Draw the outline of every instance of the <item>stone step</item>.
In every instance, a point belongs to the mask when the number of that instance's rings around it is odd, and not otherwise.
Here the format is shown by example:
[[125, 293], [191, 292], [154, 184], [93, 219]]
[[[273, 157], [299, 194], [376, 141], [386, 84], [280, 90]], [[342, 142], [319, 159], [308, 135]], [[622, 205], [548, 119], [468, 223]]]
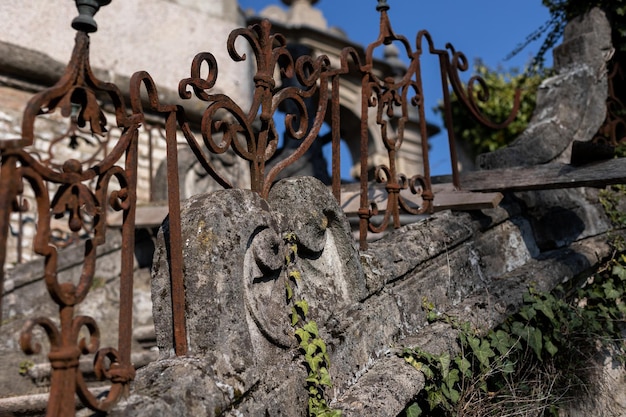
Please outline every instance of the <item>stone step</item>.
[[[10, 417], [44, 416], [49, 397], [49, 393], [43, 393], [41, 394], [34, 394], [0, 398], [0, 417]], [[49, 386], [50, 380], [50, 365], [46, 363], [35, 365], [27, 371], [27, 375], [39, 386]], [[158, 359], [158, 351], [154, 350], [139, 352], [131, 354], [131, 360], [137, 370]], [[84, 359], [79, 362], [79, 367], [84, 376], [87, 383], [92, 384], [97, 382], [92, 371], [93, 367], [92, 361], [88, 359]], [[108, 391], [111, 386], [94, 386], [89, 389], [96, 397]], [[77, 398], [76, 401], [76, 410], [84, 409], [84, 407]], [[91, 415], [92, 411], [86, 411], [87, 415]]]
[[[13, 397], [3, 398], [0, 399], [0, 417], [36, 417], [45, 415], [47, 405], [49, 397], [49, 393], [45, 393], [43, 394], [36, 394]], [[111, 386], [101, 386], [90, 389], [94, 396], [99, 396], [109, 390]], [[76, 397], [75, 403], [77, 411], [85, 408]]]
[[[50, 385], [51, 367], [49, 363], [41, 363], [33, 366], [27, 370], [25, 376], [26, 376], [32, 379], [33, 383], [40, 387], [45, 387]], [[131, 361], [136, 370], [145, 366], [149, 363], [157, 360], [159, 355], [157, 350], [149, 350], [141, 352], [136, 352], [131, 354]], [[92, 382], [96, 382], [95, 376], [93, 372], [93, 360], [90, 358], [84, 358], [79, 361], [79, 369], [88, 383]]]

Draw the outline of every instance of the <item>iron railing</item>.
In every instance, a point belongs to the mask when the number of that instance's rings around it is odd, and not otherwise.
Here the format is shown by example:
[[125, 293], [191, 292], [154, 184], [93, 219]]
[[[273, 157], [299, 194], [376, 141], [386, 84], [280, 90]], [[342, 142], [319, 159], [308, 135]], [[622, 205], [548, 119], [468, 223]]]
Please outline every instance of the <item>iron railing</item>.
[[[339, 79], [348, 73], [361, 79], [360, 172], [360, 247], [365, 250], [368, 231], [378, 232], [400, 225], [400, 213], [418, 214], [432, 212], [433, 204], [420, 58], [427, 53], [438, 57], [455, 187], [460, 188], [450, 109], [450, 86], [459, 98], [483, 122], [497, 126], [481, 117], [472, 88], [476, 83], [486, 90], [483, 80], [474, 77], [466, 90], [457, 72], [467, 70], [467, 58], [447, 44], [446, 49], [436, 49], [428, 31], [417, 33], [415, 50], [406, 38], [395, 34], [388, 18], [386, 1], [379, 1], [380, 23], [379, 37], [366, 48], [364, 55], [351, 46], [341, 52], [339, 67], [332, 67], [327, 57], [291, 56], [285, 37], [273, 32], [269, 20], [230, 33], [227, 50], [234, 62], [252, 58], [238, 51], [235, 41], [246, 40], [256, 62], [253, 99], [246, 109], [224, 94], [211, 92], [218, 78], [218, 64], [212, 53], [200, 53], [192, 60], [190, 77], [180, 81], [179, 92], [181, 99], [197, 98], [207, 103], [200, 124], [200, 134], [196, 134], [182, 106], [161, 103], [154, 80], [145, 71], [133, 74], [130, 84], [130, 107], [117, 86], [96, 79], [89, 63], [89, 34], [97, 29], [92, 16], [111, 0], [88, 1], [76, 0], [81, 15], [72, 22], [77, 32], [74, 52], [63, 77], [52, 87], [33, 96], [23, 114], [22, 139], [0, 142], [0, 242], [7, 242], [12, 214], [30, 210], [22, 197], [26, 186], [32, 190], [37, 225], [33, 244], [34, 252], [43, 257], [47, 290], [59, 309], [58, 320], [38, 316], [25, 323], [20, 342], [25, 353], [40, 352], [41, 346], [33, 341], [33, 328], [43, 328], [49, 340], [52, 375], [47, 416], [74, 416], [74, 394], [90, 409], [107, 412], [127, 390], [135, 371], [130, 361], [133, 281], [133, 253], [137, 199], [138, 132], [148, 113], [162, 116], [167, 154], [170, 259], [175, 353], [182, 356], [187, 353], [179, 184], [177, 131], [181, 131], [201, 166], [224, 188], [234, 187], [209, 157], [230, 150], [249, 163], [251, 189], [265, 197], [281, 172], [301, 157], [318, 137], [324, 121], [330, 119], [332, 151], [332, 193], [341, 200]], [[76, 307], [88, 296], [96, 270], [96, 247], [105, 243], [105, 230], [111, 210], [123, 212], [118, 348], [99, 348], [99, 325], [89, 316], [76, 315]], [[59, 165], [35, 156], [35, 119], [58, 110], [73, 125], [86, 128], [96, 137], [108, 138], [107, 151], [97, 158], [70, 159]], [[52, 218], [64, 220], [71, 231], [82, 236], [84, 263], [79, 282], [68, 282], [56, 273], [60, 253], [51, 226]], [[375, 177], [387, 190], [388, 202], [381, 221], [375, 225], [372, 219], [380, 210], [368, 199], [369, 111], [374, 108], [389, 163], [375, 167]], [[418, 110], [424, 171], [410, 175], [398, 172], [396, 164], [411, 107]], [[381, 77], [374, 72], [374, 49], [390, 43], [399, 43], [410, 64], [401, 77]], [[284, 122], [287, 133], [300, 143], [294, 152], [268, 169], [267, 163], [277, 151], [279, 140], [274, 116], [289, 101], [290, 106]], [[94, 373], [112, 384], [107, 396], [101, 400], [91, 394], [78, 367], [80, 357], [86, 354], [95, 354]], [[276, 87], [276, 67], [286, 77], [298, 79], [296, 85]], [[420, 206], [409, 204], [399, 192], [406, 189], [423, 197]], [[5, 275], [6, 245], [0, 245], [0, 289]], [[103, 112], [103, 100], [114, 108], [114, 129]], [[201, 67], [209, 67], [208, 77], [201, 77]], [[106, 135], [115, 131], [115, 139]]]

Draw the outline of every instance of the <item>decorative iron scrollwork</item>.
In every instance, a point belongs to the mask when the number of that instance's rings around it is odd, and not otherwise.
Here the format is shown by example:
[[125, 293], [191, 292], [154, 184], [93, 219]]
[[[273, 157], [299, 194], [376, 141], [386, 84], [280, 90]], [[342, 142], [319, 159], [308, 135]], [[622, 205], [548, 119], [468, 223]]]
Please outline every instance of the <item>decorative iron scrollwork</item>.
[[[21, 140], [3, 142], [0, 146], [2, 161], [0, 176], [0, 193], [3, 200], [15, 202], [12, 206], [3, 205], [0, 210], [0, 234], [6, 239], [10, 211], [25, 211], [24, 187], [29, 186], [34, 194], [37, 226], [33, 244], [34, 252], [43, 257], [45, 283], [51, 298], [59, 306], [59, 322], [42, 316], [25, 322], [19, 343], [26, 354], [33, 354], [42, 351], [41, 344], [33, 341], [33, 328], [43, 329], [50, 343], [49, 358], [52, 370], [51, 388], [47, 416], [66, 416], [74, 414], [74, 394], [78, 394], [85, 405], [97, 411], [107, 411], [127, 388], [135, 372], [130, 361], [130, 321], [132, 317], [132, 275], [134, 235], [134, 209], [136, 205], [137, 131], [143, 115], [128, 116], [120, 90], [114, 85], [98, 81], [89, 66], [89, 38], [85, 32], [95, 31], [95, 22], [89, 22], [97, 10], [110, 1], [77, 0], [81, 15], [73, 23], [79, 27], [71, 60], [63, 76], [54, 86], [35, 95], [29, 102], [24, 113]], [[96, 269], [96, 247], [104, 243], [107, 210], [124, 210], [122, 265], [120, 311], [119, 349], [107, 348], [100, 350], [100, 329], [93, 318], [75, 314], [76, 308], [89, 295]], [[59, 249], [56, 234], [51, 226], [52, 217], [67, 221], [66, 226], [70, 233], [83, 236], [76, 243], [84, 247], [84, 259], [80, 276], [75, 282], [64, 277], [58, 272]], [[40, 116], [58, 112], [70, 124], [65, 133], [53, 139], [46, 157], [40, 158], [37, 152], [30, 149], [35, 140], [35, 122]], [[56, 161], [54, 146], [68, 139], [71, 146], [79, 128], [86, 128], [100, 145], [92, 148], [95, 154], [82, 159], [70, 158], [61, 164]], [[96, 354], [95, 374], [111, 380], [112, 387], [105, 399], [97, 399], [89, 392], [78, 366], [80, 356]], [[111, 150], [106, 150], [107, 119], [100, 103], [99, 95], [107, 95], [114, 107], [117, 125], [122, 131]], [[2, 249], [0, 260], [4, 264], [6, 251]], [[85, 330], [89, 337], [80, 337]]]
[[[514, 117], [497, 124], [482, 118], [476, 101], [489, 99], [484, 81], [474, 76], [465, 90], [457, 72], [467, 70], [467, 58], [448, 44], [445, 50], [436, 49], [428, 32], [418, 32], [415, 51], [406, 38], [395, 34], [387, 16], [387, 1], [379, 0], [377, 8], [381, 14], [379, 37], [365, 50], [365, 56], [353, 46], [340, 51], [340, 68], [332, 68], [329, 57], [291, 53], [285, 36], [273, 33], [269, 20], [231, 33], [227, 41], [228, 53], [235, 63], [249, 58], [237, 49], [237, 42], [243, 39], [249, 46], [256, 65], [252, 101], [242, 106], [225, 94], [213, 92], [219, 78], [218, 62], [210, 52], [198, 53], [191, 63], [190, 76], [179, 83], [179, 96], [186, 100], [195, 97], [208, 104], [202, 115], [198, 140], [182, 106], [162, 104], [150, 74], [138, 71], [130, 79], [130, 108], [128, 112], [118, 87], [95, 78], [89, 63], [89, 34], [98, 28], [92, 16], [111, 0], [76, 0], [80, 15], [72, 22], [78, 31], [73, 55], [62, 78], [52, 87], [32, 97], [24, 113], [21, 139], [0, 142], [0, 243], [8, 239], [10, 214], [28, 209], [23, 188], [28, 185], [33, 190], [37, 218], [34, 251], [43, 257], [45, 281], [50, 297], [59, 307], [59, 321], [43, 317], [27, 321], [20, 342], [26, 354], [43, 350], [33, 339], [33, 328], [42, 328], [50, 343], [49, 357], [53, 373], [48, 416], [72, 416], [75, 394], [87, 406], [96, 411], [107, 411], [127, 390], [135, 371], [130, 361], [133, 284], [133, 255], [137, 190], [138, 128], [146, 122], [144, 109], [164, 117], [169, 218], [168, 253], [170, 264], [173, 333], [176, 355], [187, 354], [178, 161], [177, 128], [181, 131], [202, 168], [225, 189], [234, 186], [211, 162], [210, 154], [222, 154], [230, 150], [249, 164], [251, 188], [265, 198], [279, 175], [310, 149], [325, 121], [331, 123], [333, 158], [333, 194], [340, 200], [339, 145], [341, 128], [339, 94], [341, 75], [360, 76], [362, 93], [359, 137], [361, 154], [360, 243], [365, 250], [368, 230], [378, 232], [400, 225], [400, 212], [419, 214], [432, 211], [433, 202], [420, 60], [424, 42], [439, 59], [445, 105], [449, 107], [449, 85], [478, 119], [497, 128]], [[96, 248], [105, 242], [106, 216], [112, 209], [123, 212], [118, 348], [100, 348], [100, 331], [93, 317], [75, 315], [77, 306], [89, 295], [96, 269]], [[82, 237], [71, 241], [85, 250], [81, 275], [75, 282], [59, 276], [58, 261], [61, 244], [51, 225], [52, 216], [61, 220], [68, 233]], [[370, 128], [379, 129], [388, 161], [375, 167], [374, 178], [385, 187], [388, 197], [384, 217], [378, 225], [371, 221], [380, 208], [368, 199]], [[418, 110], [424, 171], [410, 175], [399, 172], [398, 162], [410, 110]], [[400, 43], [410, 62], [405, 74], [384, 77], [374, 71], [373, 49], [393, 43]], [[47, 155], [40, 156], [33, 148], [36, 118], [58, 111], [69, 122], [66, 130], [52, 139]], [[112, 384], [104, 400], [92, 396], [77, 365], [84, 354], [95, 355], [94, 373]], [[274, 118], [277, 112], [286, 109], [285, 132], [299, 144], [284, 159], [272, 164], [278, 148], [278, 130]], [[274, 235], [259, 232], [257, 244], [269, 244], [276, 250], [268, 260], [254, 253], [259, 270], [278, 269], [280, 243]], [[58, 156], [55, 147], [67, 142], [72, 149], [90, 141], [94, 154], [83, 158]], [[116, 126], [111, 127], [100, 102], [104, 96], [113, 106]], [[409, 204], [402, 192], [422, 196], [421, 205]], [[459, 187], [453, 141], [450, 137], [454, 182]], [[6, 245], [0, 245], [0, 265], [6, 261]], [[330, 219], [323, 217], [318, 235], [322, 236]], [[452, 132], [449, 111], [446, 116], [449, 136]], [[5, 273], [0, 270], [0, 290]], [[369, 125], [370, 111], [376, 115]], [[281, 84], [275, 74], [281, 74]]]
[[[328, 72], [331, 64], [326, 56], [314, 59], [306, 55], [295, 60], [288, 49], [285, 37], [271, 32], [271, 24], [267, 20], [247, 28], [234, 30], [228, 38], [228, 52], [235, 62], [245, 61], [248, 55], [239, 53], [235, 44], [239, 38], [245, 39], [253, 52], [257, 70], [254, 76], [254, 95], [249, 109], [244, 110], [229, 97], [223, 94], [210, 94], [206, 91], [214, 87], [218, 76], [218, 67], [214, 56], [209, 53], [198, 54], [192, 62], [191, 77], [182, 80], [179, 86], [179, 95], [184, 99], [191, 98], [190, 86], [198, 99], [210, 102], [202, 117], [201, 130], [204, 144], [211, 152], [219, 154], [231, 149], [239, 156], [249, 162], [251, 174], [251, 188], [265, 196], [280, 171], [301, 157], [318, 135], [324, 120], [328, 99]], [[278, 144], [278, 135], [273, 116], [285, 101], [291, 101], [295, 110], [285, 116], [285, 128], [291, 137], [302, 142], [299, 148], [291, 155], [266, 172], [266, 163], [276, 152]], [[230, 185], [220, 174], [215, 171], [186, 123], [182, 123], [181, 127], [193, 151], [210, 174], [219, 182]], [[274, 76], [276, 67], [284, 77], [296, 77], [302, 87], [291, 86], [278, 88]], [[309, 114], [305, 100], [315, 97], [319, 105], [314, 115]], [[209, 69], [206, 79], [200, 76], [201, 68], [205, 63]], [[259, 120], [259, 128], [252, 126]]]

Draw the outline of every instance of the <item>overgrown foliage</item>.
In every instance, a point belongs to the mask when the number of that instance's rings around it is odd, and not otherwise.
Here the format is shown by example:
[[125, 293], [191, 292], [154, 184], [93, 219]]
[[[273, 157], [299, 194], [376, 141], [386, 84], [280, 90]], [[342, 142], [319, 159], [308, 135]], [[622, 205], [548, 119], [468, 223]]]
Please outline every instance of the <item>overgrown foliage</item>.
[[[454, 132], [455, 137], [466, 149], [473, 159], [479, 154], [493, 151], [509, 144], [526, 128], [534, 110], [536, 102], [536, 90], [548, 72], [546, 71], [528, 76], [514, 69], [507, 72], [501, 69], [495, 70], [488, 67], [482, 61], [478, 60], [474, 64], [473, 73], [483, 78], [488, 88], [489, 99], [485, 101], [475, 100], [480, 110], [486, 118], [495, 122], [500, 122], [507, 119], [512, 110], [516, 91], [521, 89], [521, 97], [520, 106], [516, 119], [505, 128], [501, 129], [493, 129], [479, 123], [465, 106], [459, 100], [455, 93], [451, 95], [451, 107]], [[443, 103], [435, 110], [443, 115]], [[476, 92], [477, 96], [484, 93], [478, 88]]]
[[304, 299], [297, 299], [295, 290], [302, 277], [295, 264], [297, 252], [297, 236], [293, 233], [287, 233], [284, 237], [287, 250], [285, 258], [288, 274], [288, 279], [285, 283], [286, 297], [287, 302], [292, 305], [290, 320], [295, 332], [308, 374], [305, 381], [309, 393], [308, 412], [309, 417], [341, 417], [341, 411], [330, 408], [325, 400], [325, 390], [332, 387], [329, 371], [330, 361], [326, 345], [319, 332], [316, 322], [307, 318], [309, 310], [308, 302]]
[[[593, 358], [602, 349], [608, 349], [624, 363], [626, 356], [626, 344], [622, 337], [626, 316], [626, 247], [621, 239], [614, 238], [612, 243], [615, 251], [611, 259], [585, 280], [559, 286], [549, 293], [536, 291], [532, 287], [524, 297], [520, 311], [506, 319], [500, 326], [482, 335], [467, 322], [460, 322], [449, 316], [436, 314], [433, 305], [426, 300], [422, 303], [429, 320], [444, 320], [458, 330], [458, 355], [452, 356], [448, 353], [434, 355], [419, 349], [408, 349], [402, 354], [406, 361], [424, 374], [426, 381], [425, 387], [412, 404], [403, 412], [402, 417], [433, 416], [486, 416], [533, 415], [558, 416], [559, 407], [568, 402], [580, 400], [592, 394], [595, 387], [588, 381], [593, 375]], [[619, 228], [626, 228], [626, 217], [619, 205], [626, 196], [626, 186], [616, 186], [602, 193], [601, 201], [608, 215]]]
[[[550, 10], [550, 19], [531, 34], [510, 53], [509, 57], [516, 55], [533, 42], [543, 38], [543, 42], [534, 58], [524, 72], [520, 73], [516, 70], [507, 71], [500, 69], [495, 70], [487, 67], [479, 61], [474, 64], [474, 72], [483, 78], [489, 88], [489, 100], [483, 102], [477, 101], [478, 107], [489, 120], [500, 121], [505, 119], [511, 111], [515, 89], [522, 88], [522, 100], [518, 116], [507, 128], [496, 131], [478, 123], [464, 106], [460, 104], [456, 96], [452, 95], [452, 107], [455, 136], [473, 158], [482, 153], [489, 152], [507, 145], [511, 142], [525, 129], [535, 107], [536, 91], [540, 83], [550, 73], [545, 67], [545, 57], [561, 38], [568, 22], [585, 14], [595, 7], [601, 8], [606, 14], [612, 28], [612, 41], [616, 50], [609, 68], [617, 63], [626, 69], [626, 0], [543, 0], [543, 4]], [[623, 85], [620, 83], [614, 87], [618, 95], [622, 96]]]

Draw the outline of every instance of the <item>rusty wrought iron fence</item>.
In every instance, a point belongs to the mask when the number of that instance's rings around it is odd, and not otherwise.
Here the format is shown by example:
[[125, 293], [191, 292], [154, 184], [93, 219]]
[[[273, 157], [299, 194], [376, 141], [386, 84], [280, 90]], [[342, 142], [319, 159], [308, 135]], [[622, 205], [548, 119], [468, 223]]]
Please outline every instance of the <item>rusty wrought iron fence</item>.
[[[81, 15], [72, 22], [77, 32], [73, 55], [62, 78], [54, 86], [35, 95], [24, 110], [21, 139], [0, 143], [0, 241], [6, 243], [10, 230], [11, 213], [22, 213], [31, 209], [22, 196], [30, 187], [37, 225], [33, 243], [34, 252], [43, 257], [47, 290], [59, 309], [58, 320], [40, 316], [27, 321], [19, 343], [26, 354], [40, 351], [41, 345], [33, 340], [33, 328], [40, 327], [49, 339], [52, 376], [47, 416], [74, 416], [74, 395], [92, 410], [107, 412], [128, 389], [135, 371], [130, 361], [133, 294], [133, 253], [137, 199], [138, 134], [148, 112], [162, 116], [167, 154], [170, 262], [175, 346], [176, 355], [187, 354], [183, 277], [177, 131], [181, 131], [203, 170], [225, 189], [234, 186], [212, 162], [210, 154], [221, 154], [230, 150], [249, 164], [251, 189], [265, 197], [281, 172], [301, 157], [318, 137], [324, 121], [331, 120], [332, 166], [332, 192], [341, 200], [339, 79], [349, 73], [361, 79], [360, 170], [360, 246], [365, 249], [368, 230], [378, 232], [399, 224], [400, 213], [418, 214], [431, 212], [433, 205], [420, 58], [427, 53], [436, 56], [440, 65], [446, 124], [448, 128], [454, 185], [460, 188], [451, 123], [449, 87], [483, 123], [499, 126], [481, 118], [472, 85], [486, 87], [481, 79], [473, 78], [466, 90], [457, 73], [468, 68], [467, 58], [449, 45], [437, 50], [428, 31], [418, 32], [414, 49], [408, 39], [394, 33], [387, 15], [388, 4], [379, 0], [380, 24], [379, 36], [362, 54], [352, 47], [343, 49], [339, 67], [332, 67], [327, 57], [292, 56], [284, 36], [273, 32], [269, 20], [231, 32], [227, 49], [234, 62], [255, 58], [254, 93], [250, 106], [245, 109], [225, 94], [211, 92], [218, 78], [218, 63], [211, 53], [199, 53], [192, 62], [190, 76], [179, 83], [179, 96], [185, 100], [194, 96], [207, 103], [200, 124], [200, 135], [194, 132], [182, 106], [162, 103], [152, 78], [145, 72], [137, 72], [131, 77], [128, 105], [117, 86], [97, 79], [89, 64], [89, 33], [95, 32], [94, 13], [111, 0], [88, 2], [76, 0]], [[96, 271], [96, 248], [104, 243], [108, 217], [113, 210], [123, 214], [118, 347], [101, 349], [99, 325], [90, 317], [76, 314], [76, 309], [90, 293]], [[76, 127], [85, 128], [95, 137], [107, 138], [106, 152], [87, 160], [70, 159], [58, 164], [37, 156], [35, 144], [35, 120], [58, 110], [72, 127], [65, 136], [71, 139]], [[379, 209], [368, 198], [369, 115], [373, 107], [389, 162], [374, 168], [374, 178], [385, 187], [389, 199], [381, 222], [375, 224], [372, 219]], [[82, 236], [78, 243], [84, 247], [84, 265], [78, 282], [68, 281], [57, 273], [60, 245], [55, 240], [51, 224], [54, 219], [64, 221], [71, 232]], [[424, 171], [408, 175], [398, 172], [396, 163], [403, 141], [404, 128], [411, 107], [418, 110]], [[374, 72], [373, 55], [376, 47], [397, 42], [410, 63], [401, 77], [379, 76]], [[287, 113], [284, 126], [289, 135], [300, 142], [294, 152], [269, 168], [267, 163], [277, 151], [279, 140], [274, 115], [285, 102], [290, 102], [292, 111]], [[112, 387], [104, 399], [96, 398], [88, 389], [78, 366], [80, 357], [95, 353], [94, 368], [96, 376], [110, 381]], [[277, 67], [285, 76], [297, 79], [296, 85], [278, 86], [275, 77]], [[411, 205], [399, 194], [402, 189], [422, 196], [420, 205]], [[6, 244], [0, 245], [0, 285], [5, 277]], [[249, 57], [237, 50], [236, 40], [245, 39], [253, 53]], [[113, 107], [115, 120], [111, 123], [103, 113], [103, 101]], [[202, 67], [210, 69], [206, 77], [201, 76]], [[390, 126], [394, 118], [397, 128]]]

